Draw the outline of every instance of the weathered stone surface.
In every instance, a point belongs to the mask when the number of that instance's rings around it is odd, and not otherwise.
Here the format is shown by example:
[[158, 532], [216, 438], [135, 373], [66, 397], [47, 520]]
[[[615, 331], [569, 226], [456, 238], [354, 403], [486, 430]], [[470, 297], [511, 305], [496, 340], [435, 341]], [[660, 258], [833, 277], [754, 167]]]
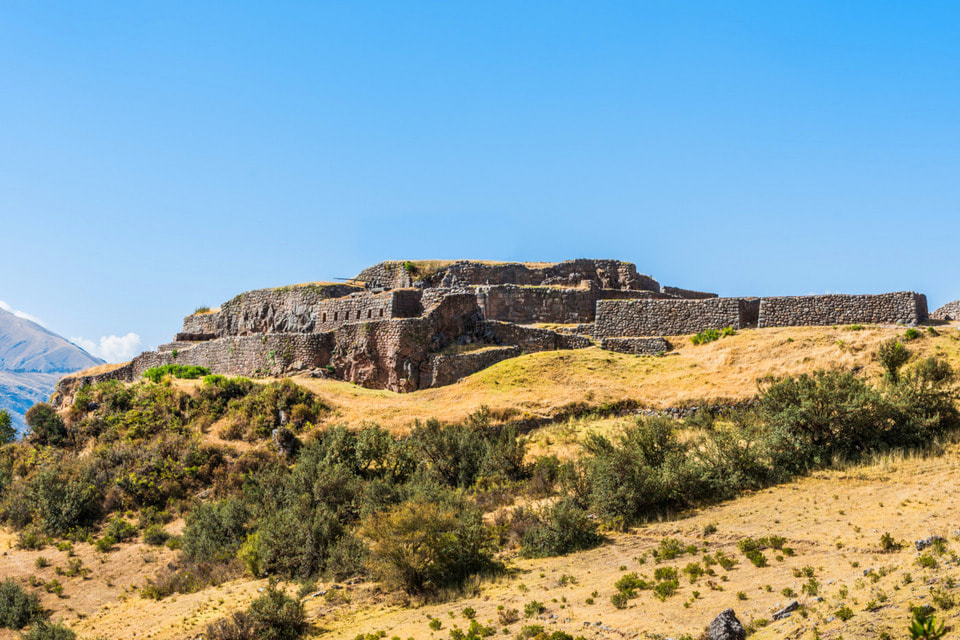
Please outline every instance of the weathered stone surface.
[[594, 336], [603, 337], [680, 335], [694, 333], [710, 328], [720, 329], [725, 327], [742, 328], [751, 324], [756, 301], [740, 298], [714, 298], [697, 300], [603, 300], [598, 302]]
[[933, 546], [936, 542], [941, 541], [946, 541], [943, 537], [938, 535], [934, 535], [927, 538], [923, 539], [916, 540], [914, 544], [915, 548], [918, 552], [922, 551], [927, 548]]
[[788, 604], [784, 607], [778, 610], [772, 614], [772, 620], [780, 620], [789, 617], [791, 613], [799, 608], [799, 602], [795, 600]]
[[746, 636], [746, 632], [741, 623], [737, 618], [733, 609], [727, 609], [718, 614], [714, 620], [709, 624], [706, 635], [708, 640], [745, 640]]
[[960, 300], [956, 300], [945, 304], [929, 314], [930, 319], [946, 321], [951, 321], [960, 319]]
[[926, 296], [913, 292], [896, 292], [876, 295], [853, 295], [837, 294], [788, 297], [766, 297], [761, 299], [758, 326], [763, 327], [788, 326], [817, 326], [862, 323], [889, 324], [908, 324], [913, 325], [926, 320], [928, 316]]
[[658, 337], [616, 337], [614, 338], [603, 338], [601, 341], [601, 348], [607, 350], [622, 353], [640, 355], [656, 355], [664, 353], [671, 349], [671, 345], [666, 339]]
[[417, 282], [426, 287], [463, 287], [473, 285], [486, 285], [509, 284], [530, 286], [545, 285], [560, 285], [575, 287], [585, 280], [594, 282], [598, 287], [604, 289], [647, 290], [659, 292], [659, 284], [651, 278], [637, 273], [635, 264], [615, 260], [592, 259], [578, 259], [551, 264], [509, 263], [496, 263], [462, 260], [443, 265], [433, 273], [417, 275], [406, 270], [404, 261], [383, 262], [362, 271], [356, 279], [365, 283], [368, 288], [392, 289], [411, 286]]

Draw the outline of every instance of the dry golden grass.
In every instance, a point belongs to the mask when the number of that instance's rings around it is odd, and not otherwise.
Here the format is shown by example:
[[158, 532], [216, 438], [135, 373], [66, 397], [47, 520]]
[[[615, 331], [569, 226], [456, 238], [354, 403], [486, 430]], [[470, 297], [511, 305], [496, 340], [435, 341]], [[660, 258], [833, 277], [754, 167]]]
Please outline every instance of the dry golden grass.
[[95, 375], [109, 372], [119, 368], [129, 363], [128, 361], [123, 363], [108, 363], [80, 371], [75, 372], [64, 375], [62, 379], [72, 379], [79, 376]]

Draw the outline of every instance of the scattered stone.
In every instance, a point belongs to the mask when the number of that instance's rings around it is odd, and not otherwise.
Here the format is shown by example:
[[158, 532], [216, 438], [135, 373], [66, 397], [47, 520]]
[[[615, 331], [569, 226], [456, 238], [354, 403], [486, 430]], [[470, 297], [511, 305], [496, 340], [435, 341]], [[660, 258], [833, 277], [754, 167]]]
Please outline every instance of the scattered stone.
[[929, 547], [933, 546], [936, 542], [941, 541], [946, 541], [943, 537], [938, 535], [934, 535], [927, 538], [915, 541], [914, 545], [917, 551], [920, 552]]
[[772, 614], [772, 618], [775, 620], [780, 620], [789, 617], [791, 613], [799, 608], [799, 601], [794, 600], [782, 608]]

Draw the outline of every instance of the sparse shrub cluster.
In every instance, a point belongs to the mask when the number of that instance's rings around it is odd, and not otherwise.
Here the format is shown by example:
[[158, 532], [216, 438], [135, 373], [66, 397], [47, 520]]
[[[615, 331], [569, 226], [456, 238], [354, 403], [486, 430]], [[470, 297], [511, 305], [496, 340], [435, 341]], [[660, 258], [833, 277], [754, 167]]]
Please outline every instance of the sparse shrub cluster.
[[210, 370], [205, 367], [193, 365], [189, 365], [167, 364], [147, 369], [142, 374], [143, 377], [155, 383], [159, 383], [164, 377], [169, 376], [173, 378], [186, 379], [197, 379], [206, 376], [210, 374]]

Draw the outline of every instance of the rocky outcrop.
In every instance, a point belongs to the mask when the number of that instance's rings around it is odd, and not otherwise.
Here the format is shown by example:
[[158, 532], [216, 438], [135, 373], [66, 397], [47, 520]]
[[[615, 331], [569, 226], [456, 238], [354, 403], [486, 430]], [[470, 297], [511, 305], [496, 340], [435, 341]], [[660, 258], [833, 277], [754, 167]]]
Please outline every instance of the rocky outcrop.
[[741, 623], [736, 616], [733, 609], [727, 609], [718, 614], [709, 625], [706, 632], [706, 636], [707, 640], [745, 640], [746, 636], [746, 632]]

